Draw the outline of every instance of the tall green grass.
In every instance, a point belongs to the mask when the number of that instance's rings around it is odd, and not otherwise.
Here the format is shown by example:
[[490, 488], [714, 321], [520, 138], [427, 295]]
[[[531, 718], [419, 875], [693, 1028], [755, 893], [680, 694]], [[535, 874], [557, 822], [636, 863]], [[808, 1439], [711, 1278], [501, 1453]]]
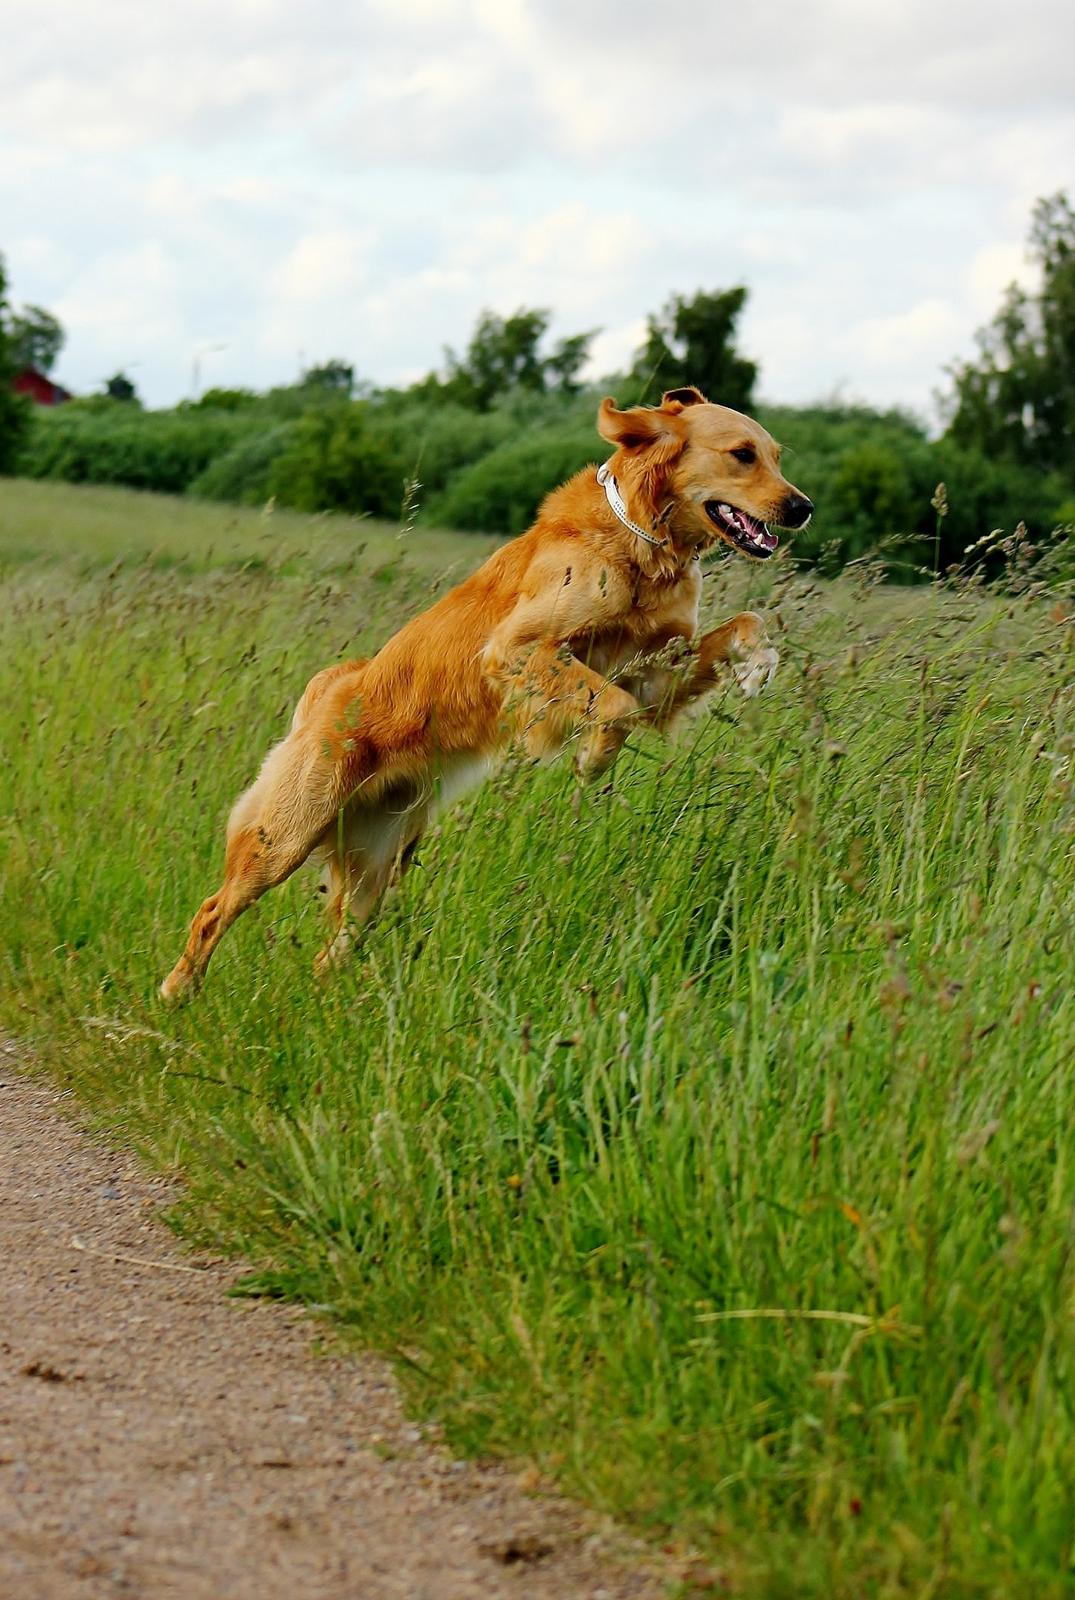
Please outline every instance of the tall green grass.
[[22, 514], [0, 513], [0, 537], [12, 553], [43, 492], [56, 531], [46, 560], [8, 562], [1, 603], [3, 1022], [76, 1087], [99, 1119], [187, 1177], [179, 1225], [252, 1261], [249, 1292], [298, 1295], [399, 1360], [415, 1399], [462, 1449], [531, 1454], [571, 1489], [651, 1530], [706, 1546], [737, 1592], [753, 1596], [1057, 1596], [1072, 1593], [1075, 1504], [1073, 947], [1075, 942], [1072, 629], [1055, 595], [875, 588], [865, 566], [828, 585], [733, 561], [707, 579], [708, 616], [755, 603], [783, 630], [781, 673], [760, 702], [721, 697], [672, 744], [634, 739], [606, 788], [577, 792], [567, 768], [507, 769], [433, 835], [351, 971], [323, 989], [309, 975], [321, 932], [312, 875], [300, 874], [236, 925], [192, 1008], [168, 1014], [152, 998], [198, 902], [218, 880], [223, 819], [315, 667], [374, 644], [431, 595], [430, 552], [382, 532], [347, 561], [343, 523], [305, 522], [309, 560], [266, 556], [256, 516], [202, 536], [214, 559], [163, 568], [169, 503], [116, 500], [104, 567], [82, 492], [20, 485]]

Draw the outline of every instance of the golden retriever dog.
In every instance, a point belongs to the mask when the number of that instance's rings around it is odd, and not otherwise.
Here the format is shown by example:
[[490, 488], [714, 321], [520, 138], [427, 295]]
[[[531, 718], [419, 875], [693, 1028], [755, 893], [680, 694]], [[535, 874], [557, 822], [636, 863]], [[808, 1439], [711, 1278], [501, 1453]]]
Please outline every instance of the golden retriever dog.
[[195, 914], [185, 950], [160, 988], [165, 999], [177, 999], [199, 982], [218, 942], [240, 913], [312, 856], [326, 868], [330, 931], [316, 964], [321, 971], [345, 958], [392, 878], [406, 869], [424, 829], [454, 800], [488, 774], [514, 743], [533, 758], [546, 758], [573, 744], [576, 770], [583, 780], [605, 773], [635, 726], [665, 727], [685, 705], [717, 687], [727, 672], [748, 695], [762, 690], [778, 665], [758, 614], [746, 611], [696, 639], [702, 578], [699, 556], [720, 542], [755, 560], [769, 559], [779, 542], [769, 525], [802, 528], [814, 508], [780, 471], [780, 448], [758, 423], [685, 387], [665, 393], [659, 406], [620, 409], [607, 397], [600, 406], [596, 426], [615, 451], [602, 468], [587, 467], [546, 498], [530, 531], [499, 548], [476, 572], [395, 634], [371, 659], [344, 662], [315, 675], [299, 701], [288, 736], [269, 753], [254, 784], [236, 802], [228, 823], [224, 882]]

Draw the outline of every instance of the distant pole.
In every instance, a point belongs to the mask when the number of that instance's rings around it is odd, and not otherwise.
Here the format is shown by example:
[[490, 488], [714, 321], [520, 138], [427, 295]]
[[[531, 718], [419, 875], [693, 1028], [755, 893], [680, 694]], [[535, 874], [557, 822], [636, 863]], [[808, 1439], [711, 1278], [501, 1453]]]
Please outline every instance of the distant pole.
[[204, 356], [220, 352], [230, 348], [226, 342], [210, 343], [203, 343], [195, 347], [192, 363], [191, 392], [191, 400], [197, 400], [199, 396], [201, 381], [202, 361]]

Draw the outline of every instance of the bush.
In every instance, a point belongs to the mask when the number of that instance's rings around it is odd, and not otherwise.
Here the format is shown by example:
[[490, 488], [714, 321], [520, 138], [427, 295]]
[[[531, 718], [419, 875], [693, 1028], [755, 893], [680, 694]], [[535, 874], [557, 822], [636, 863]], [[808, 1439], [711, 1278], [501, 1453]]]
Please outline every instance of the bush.
[[828, 518], [841, 528], [843, 540], [857, 553], [867, 548], [879, 528], [897, 534], [907, 534], [914, 528], [918, 507], [910, 473], [903, 457], [889, 446], [873, 442], [867, 442], [853, 447], [842, 456], [830, 486], [826, 504]]
[[199, 411], [229, 411], [246, 410], [263, 404], [262, 397], [252, 390], [244, 388], [230, 388], [217, 387], [207, 389], [198, 399], [180, 402], [176, 410]]
[[1022, 520], [1037, 540], [1046, 537], [1062, 519], [1063, 487], [1057, 480], [959, 446], [948, 437], [932, 442], [914, 418], [899, 412], [878, 413], [863, 407], [769, 408], [761, 418], [774, 434], [789, 445], [784, 464], [788, 475], [819, 508], [807, 529], [795, 535], [793, 549], [797, 561], [830, 572], [874, 550], [882, 555], [893, 578], [911, 578], [934, 565], [937, 513], [931, 503], [939, 482], [947, 486], [948, 512], [941, 522], [938, 558], [941, 569], [961, 560], [967, 547], [997, 527], [1009, 532]]
[[[932, 447], [931, 461], [937, 480], [946, 484], [949, 511], [942, 525], [942, 566], [962, 560], [966, 548], [996, 528], [1009, 532], [1020, 522], [1025, 523], [1036, 543], [1046, 539], [1063, 519], [1064, 486], [1059, 478], [957, 445], [947, 438]], [[923, 533], [933, 531], [932, 513], [928, 512], [921, 526]]]
[[371, 412], [371, 428], [404, 463], [407, 475], [418, 479], [422, 487], [422, 499], [440, 492], [455, 474], [484, 456], [518, 431], [513, 417], [501, 409], [482, 413], [455, 404], [437, 405], [411, 404], [397, 407], [389, 403], [377, 405]]
[[61, 479], [72, 482], [113, 483], [163, 492], [182, 493], [214, 457], [228, 450], [252, 426], [246, 416], [216, 412], [143, 412], [110, 400], [102, 409], [71, 405], [53, 412], [38, 413], [19, 460], [19, 472], [28, 477]]
[[541, 502], [548, 493], [584, 466], [605, 458], [609, 450], [598, 437], [591, 422], [590, 426], [568, 425], [522, 435], [500, 445], [452, 478], [445, 492], [428, 506], [429, 520], [448, 526], [506, 534], [517, 534], [530, 525]]
[[222, 455], [215, 458], [188, 486], [188, 493], [199, 498], [250, 505], [262, 505], [270, 498], [272, 474], [277, 460], [286, 452], [296, 424], [284, 422], [269, 426], [241, 439]]
[[376, 516], [397, 516], [402, 503], [405, 472], [402, 458], [392, 444], [370, 427], [368, 402], [347, 402], [308, 413], [292, 426], [283, 452], [273, 460], [269, 473], [269, 489], [283, 504], [305, 511], [329, 510], [364, 512]]
[[[297, 509], [355, 511], [394, 518], [400, 511], [406, 479], [417, 478], [422, 522], [509, 535], [529, 526], [544, 496], [583, 466], [610, 453], [595, 431], [596, 391], [572, 396], [512, 392], [487, 412], [393, 391], [355, 402], [294, 385], [261, 395], [218, 390], [168, 412], [151, 412], [98, 395], [51, 412], [35, 410], [18, 456], [8, 464], [25, 475], [130, 486], [256, 505], [273, 495]], [[850, 561], [878, 550], [894, 578], [912, 578], [938, 561], [942, 569], [962, 559], [965, 549], [998, 527], [1008, 533], [1022, 520], [1038, 545], [1072, 515], [1073, 485], [945, 439], [931, 441], [914, 417], [857, 406], [821, 405], [803, 408], [762, 408], [761, 420], [787, 448], [784, 469], [819, 508], [809, 526], [790, 543], [796, 561], [832, 573]], [[940, 481], [948, 486], [948, 508], [936, 547], [937, 515], [930, 502]]]

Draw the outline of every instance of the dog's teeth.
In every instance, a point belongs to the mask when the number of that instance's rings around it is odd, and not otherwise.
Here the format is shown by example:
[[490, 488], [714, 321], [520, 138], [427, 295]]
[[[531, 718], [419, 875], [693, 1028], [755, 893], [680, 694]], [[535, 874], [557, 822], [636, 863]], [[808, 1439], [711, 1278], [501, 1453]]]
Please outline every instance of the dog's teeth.
[[733, 517], [732, 509], [730, 505], [723, 503], [718, 503], [718, 509], [722, 516], [729, 518]]

